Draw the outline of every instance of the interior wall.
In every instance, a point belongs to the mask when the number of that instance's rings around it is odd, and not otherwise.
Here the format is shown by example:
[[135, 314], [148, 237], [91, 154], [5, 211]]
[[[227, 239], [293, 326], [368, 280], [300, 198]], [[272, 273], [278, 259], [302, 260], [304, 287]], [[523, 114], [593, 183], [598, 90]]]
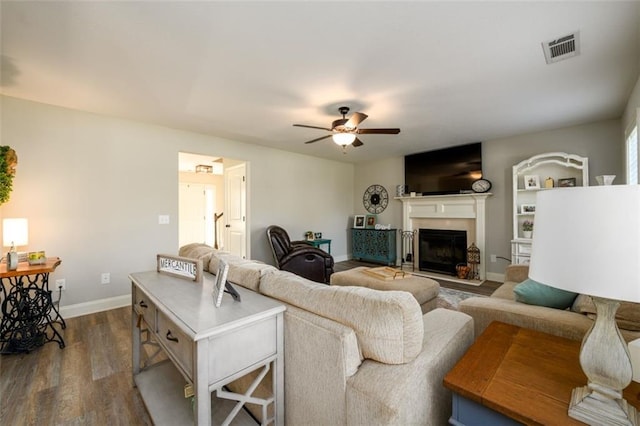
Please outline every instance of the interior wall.
[[[390, 224], [392, 228], [399, 229], [402, 227], [402, 204], [399, 200], [395, 200], [396, 194], [396, 186], [404, 183], [404, 157], [393, 157], [379, 161], [357, 164], [355, 166], [355, 175], [353, 187], [354, 192], [353, 205], [353, 211], [348, 221], [348, 228], [353, 227], [353, 215], [370, 214], [365, 208], [363, 204], [363, 197], [364, 193], [369, 186], [375, 184], [381, 185], [387, 190], [389, 197], [389, 203], [387, 208], [381, 214], [377, 215], [377, 223], [386, 225]], [[397, 247], [400, 248], [400, 238], [397, 241]], [[398, 257], [401, 256], [400, 249], [398, 249]], [[349, 250], [352, 248], [349, 240]]]
[[[178, 153], [182, 151], [244, 160], [250, 163], [249, 194], [250, 235], [252, 258], [273, 264], [264, 229], [270, 224], [281, 224], [297, 239], [308, 229], [320, 232], [333, 240], [332, 251], [337, 260], [346, 259], [346, 219], [352, 212], [354, 170], [351, 164], [326, 160], [189, 132], [61, 108], [8, 97], [1, 97], [1, 144], [10, 146], [18, 152], [19, 162], [10, 201], [1, 206], [1, 217], [28, 217], [30, 227], [30, 243], [27, 250], [46, 250], [47, 255], [61, 257], [62, 263], [52, 278], [66, 278], [67, 289], [63, 296], [62, 306], [130, 294], [130, 283], [127, 277], [130, 272], [155, 269], [156, 253], [178, 253]], [[101, 272], [111, 272], [111, 284], [100, 285]], [[170, 224], [158, 225], [158, 215], [170, 215]]]
[[[622, 147], [620, 143], [622, 133], [620, 120], [610, 120], [595, 123], [536, 133], [483, 142], [483, 173], [493, 184], [491, 191], [493, 195], [487, 199], [487, 250], [482, 259], [488, 262], [490, 253], [511, 259], [512, 219], [512, 166], [533, 155], [548, 152], [564, 152], [589, 157], [589, 173], [590, 185], [596, 185], [595, 176], [605, 174], [614, 174], [623, 178]], [[502, 273], [509, 262], [499, 259], [496, 263], [488, 263], [488, 272]], [[614, 183], [622, 183], [618, 180]]]
[[[489, 262], [491, 253], [507, 258], [511, 257], [510, 241], [512, 237], [512, 166], [528, 157], [545, 152], [567, 152], [589, 157], [590, 183], [595, 186], [595, 176], [602, 174], [613, 174], [623, 176], [622, 148], [620, 141], [622, 137], [621, 120], [609, 120], [595, 123], [483, 142], [482, 147], [484, 177], [492, 182], [491, 196], [487, 199], [486, 253], [482, 254], [482, 261], [487, 262], [487, 273], [502, 274], [509, 262], [499, 259], [494, 263]], [[355, 169], [354, 191], [355, 195], [353, 208], [355, 214], [366, 214], [361, 200], [365, 189], [371, 184], [378, 183], [383, 185], [389, 192], [390, 197], [395, 196], [395, 185], [404, 182], [404, 164], [402, 156], [380, 161], [357, 165]], [[381, 214], [379, 222], [388, 223], [397, 228], [402, 227], [402, 206], [400, 201], [393, 200], [385, 212]]]

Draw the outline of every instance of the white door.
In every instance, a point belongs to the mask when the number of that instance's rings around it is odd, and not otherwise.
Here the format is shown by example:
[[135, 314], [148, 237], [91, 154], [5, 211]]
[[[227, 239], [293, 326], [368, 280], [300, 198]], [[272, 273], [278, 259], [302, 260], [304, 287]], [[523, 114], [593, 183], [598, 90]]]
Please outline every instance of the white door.
[[207, 185], [195, 183], [179, 183], [179, 245], [180, 247], [190, 243], [204, 243], [209, 245], [213, 245], [213, 212], [215, 208], [215, 188], [211, 185]]
[[243, 258], [247, 257], [246, 227], [247, 222], [246, 213], [246, 164], [242, 164], [226, 168], [224, 172], [225, 180], [225, 202], [226, 206], [224, 215], [225, 217], [225, 250]]

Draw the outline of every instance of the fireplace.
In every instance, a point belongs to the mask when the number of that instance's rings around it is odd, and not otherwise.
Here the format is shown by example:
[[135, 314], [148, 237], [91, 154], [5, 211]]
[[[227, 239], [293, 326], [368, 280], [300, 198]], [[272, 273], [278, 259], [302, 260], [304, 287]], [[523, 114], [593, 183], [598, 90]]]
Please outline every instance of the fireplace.
[[456, 266], [461, 263], [466, 264], [467, 236], [467, 231], [434, 229], [419, 229], [419, 269], [423, 271], [437, 272], [452, 275], [456, 275]]

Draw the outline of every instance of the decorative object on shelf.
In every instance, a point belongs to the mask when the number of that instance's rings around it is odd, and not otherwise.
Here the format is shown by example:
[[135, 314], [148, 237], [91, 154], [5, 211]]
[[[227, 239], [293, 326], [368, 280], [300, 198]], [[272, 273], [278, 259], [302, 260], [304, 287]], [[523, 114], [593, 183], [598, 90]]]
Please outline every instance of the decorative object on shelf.
[[406, 193], [406, 186], [404, 185], [397, 185], [396, 188], [396, 196], [399, 197], [403, 197]]
[[391, 224], [387, 224], [387, 225], [376, 223], [374, 227], [374, 229], [379, 230], [390, 230], [391, 228]]
[[525, 175], [524, 178], [524, 188], [528, 190], [535, 189], [539, 189], [540, 187], [539, 180], [539, 176], [535, 175]]
[[353, 227], [356, 228], [365, 228], [365, 215], [355, 215], [354, 218], [354, 222]]
[[378, 214], [382, 213], [386, 208], [388, 204], [388, 194], [385, 188], [380, 185], [375, 184], [368, 187], [365, 191], [363, 197], [363, 204], [365, 208], [369, 213]]
[[562, 178], [558, 179], [558, 187], [575, 187], [576, 185], [576, 178]]
[[25, 218], [5, 218], [3, 221], [3, 247], [10, 247], [10, 251], [8, 252], [6, 257], [7, 265], [7, 270], [13, 271], [17, 270], [19, 259], [18, 253], [16, 251], [16, 247], [28, 245], [28, 220]]
[[376, 222], [376, 216], [374, 215], [366, 215], [366, 228], [375, 228]]
[[39, 251], [35, 252], [29, 252], [27, 256], [28, 261], [29, 265], [34, 265], [45, 264], [47, 259], [46, 258], [45, 251]]
[[479, 280], [479, 273], [478, 266], [480, 263], [480, 251], [478, 247], [473, 243], [467, 248], [467, 262], [469, 266], [470, 264], [470, 269], [467, 277], [468, 279]]
[[313, 241], [315, 239], [314, 234], [312, 231], [309, 231], [305, 232], [305, 239], [308, 241]]
[[16, 152], [8, 146], [0, 146], [0, 205], [8, 201], [12, 190], [13, 177], [15, 176], [15, 170], [18, 163], [18, 158]]
[[490, 181], [486, 179], [482, 178], [481, 178], [474, 181], [471, 186], [472, 190], [477, 193], [485, 193], [489, 191], [491, 189], [492, 185]]
[[622, 396], [622, 391], [631, 381], [633, 372], [628, 350], [615, 321], [615, 316], [621, 301], [640, 303], [638, 256], [640, 249], [640, 224], [637, 219], [640, 215], [640, 186], [636, 185], [578, 187], [570, 191], [547, 191], [538, 195], [536, 218], [536, 238], [533, 243], [529, 274], [532, 279], [557, 288], [591, 296], [597, 311], [595, 322], [585, 336], [580, 350], [580, 363], [588, 381], [588, 386], [574, 388], [568, 412], [569, 416], [592, 425], [617, 424], [638, 425], [638, 412]]
[[314, 238], [317, 239], [322, 239], [322, 233], [320, 232], [315, 232], [314, 234]]
[[531, 213], [535, 213], [535, 205], [533, 204], [522, 204], [521, 207], [521, 213], [524, 214]]
[[548, 189], [550, 188], [554, 188], [555, 184], [554, 180], [552, 177], [548, 177], [544, 182], [544, 187]]
[[614, 180], [616, 177], [616, 175], [598, 175], [600, 176], [596, 176], [596, 180], [599, 185], [601, 186], [608, 185], [612, 185]]
[[524, 238], [530, 238], [532, 237], [533, 225], [534, 225], [533, 221], [527, 220], [525, 220], [522, 225], [523, 233]]

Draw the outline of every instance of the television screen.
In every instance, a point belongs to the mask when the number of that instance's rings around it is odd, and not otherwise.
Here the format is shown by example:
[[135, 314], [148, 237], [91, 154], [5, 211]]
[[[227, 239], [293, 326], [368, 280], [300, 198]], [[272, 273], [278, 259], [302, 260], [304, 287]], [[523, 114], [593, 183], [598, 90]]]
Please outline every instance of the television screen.
[[472, 182], [482, 177], [482, 167], [481, 142], [475, 143], [409, 155], [405, 156], [405, 179], [406, 191], [420, 193], [424, 195], [431, 195], [452, 194], [470, 191]]

